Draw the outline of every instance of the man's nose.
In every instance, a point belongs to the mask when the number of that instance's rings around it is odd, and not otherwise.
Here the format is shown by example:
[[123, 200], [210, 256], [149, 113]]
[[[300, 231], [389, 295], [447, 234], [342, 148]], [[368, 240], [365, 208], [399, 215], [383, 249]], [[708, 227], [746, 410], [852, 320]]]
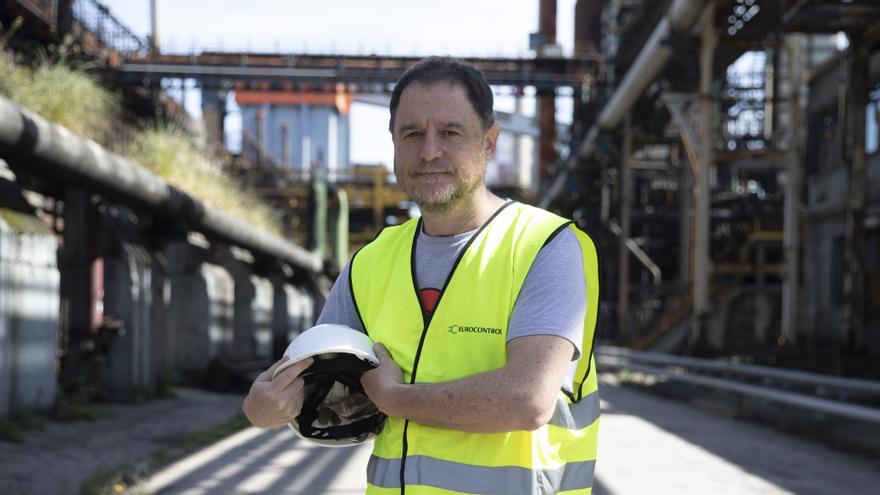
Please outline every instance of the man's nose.
[[425, 162], [429, 162], [435, 160], [441, 156], [443, 151], [442, 147], [442, 143], [436, 133], [427, 132], [424, 137], [420, 152], [420, 159]]

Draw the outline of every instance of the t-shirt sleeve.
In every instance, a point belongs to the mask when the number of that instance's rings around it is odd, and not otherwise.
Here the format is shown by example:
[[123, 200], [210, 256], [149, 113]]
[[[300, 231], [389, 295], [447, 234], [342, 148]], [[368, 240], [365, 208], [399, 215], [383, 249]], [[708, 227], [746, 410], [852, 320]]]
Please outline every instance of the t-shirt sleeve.
[[569, 340], [575, 347], [573, 362], [580, 357], [583, 334], [583, 326], [587, 303], [587, 292], [582, 251], [576, 235], [566, 227], [539, 251], [528, 272], [514, 306], [509, 323], [507, 340], [530, 335], [555, 335]]
[[354, 329], [361, 331], [365, 331], [352, 298], [352, 294], [349, 275], [350, 267], [350, 261], [343, 269], [332, 287], [325, 304], [317, 320], [317, 324], [324, 324], [329, 323], [346, 325]]

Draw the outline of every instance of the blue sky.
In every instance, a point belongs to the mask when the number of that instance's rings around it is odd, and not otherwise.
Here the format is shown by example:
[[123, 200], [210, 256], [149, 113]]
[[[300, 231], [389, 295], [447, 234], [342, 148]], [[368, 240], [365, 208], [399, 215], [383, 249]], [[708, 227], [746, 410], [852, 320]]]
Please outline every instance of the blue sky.
[[[165, 52], [189, 52], [206, 49], [288, 52], [333, 52], [411, 55], [448, 54], [459, 56], [531, 56], [528, 47], [529, 33], [537, 31], [539, 0], [396, 0], [246, 1], [198, 0], [176, 1], [158, 0], [159, 47]], [[390, 163], [391, 145], [387, 130], [387, 109], [356, 103], [351, 112], [351, 158], [356, 163]], [[103, 0], [111, 11], [137, 34], [146, 35], [149, 31], [149, 0]], [[572, 52], [574, 0], [557, 0], [557, 36], [566, 56]], [[513, 111], [513, 101], [509, 98], [497, 97], [496, 110]], [[196, 110], [199, 105], [198, 92], [189, 92], [187, 106]], [[570, 105], [560, 100], [560, 118], [567, 121]]]

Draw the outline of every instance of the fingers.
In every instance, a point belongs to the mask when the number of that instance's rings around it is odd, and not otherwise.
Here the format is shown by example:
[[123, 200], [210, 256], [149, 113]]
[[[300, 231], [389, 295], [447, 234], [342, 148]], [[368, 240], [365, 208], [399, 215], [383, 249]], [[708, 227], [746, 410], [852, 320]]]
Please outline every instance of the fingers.
[[258, 375], [256, 381], [271, 381], [276, 370], [283, 364], [290, 359], [286, 356], [282, 356], [282, 358], [273, 364], [266, 370], [265, 370]]
[[392, 359], [389, 352], [387, 350], [382, 344], [376, 343], [374, 346], [374, 351], [376, 355], [379, 359], [380, 363], [384, 363], [387, 360]]
[[288, 387], [298, 376], [314, 362], [314, 359], [310, 357], [292, 364], [283, 370], [273, 379], [273, 383], [277, 383], [279, 387], [284, 388]]

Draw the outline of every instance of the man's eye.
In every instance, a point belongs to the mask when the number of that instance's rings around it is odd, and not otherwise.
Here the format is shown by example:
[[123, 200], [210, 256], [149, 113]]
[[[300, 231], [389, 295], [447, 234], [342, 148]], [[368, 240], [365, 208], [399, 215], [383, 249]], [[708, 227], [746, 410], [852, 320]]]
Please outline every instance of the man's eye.
[[414, 139], [418, 138], [423, 134], [420, 132], [409, 132], [405, 134], [404, 133], [404, 138], [407, 139]]
[[451, 130], [446, 130], [448, 131], [444, 131], [444, 135], [445, 135], [449, 137], [455, 137], [460, 135], [461, 134], [457, 131]]

